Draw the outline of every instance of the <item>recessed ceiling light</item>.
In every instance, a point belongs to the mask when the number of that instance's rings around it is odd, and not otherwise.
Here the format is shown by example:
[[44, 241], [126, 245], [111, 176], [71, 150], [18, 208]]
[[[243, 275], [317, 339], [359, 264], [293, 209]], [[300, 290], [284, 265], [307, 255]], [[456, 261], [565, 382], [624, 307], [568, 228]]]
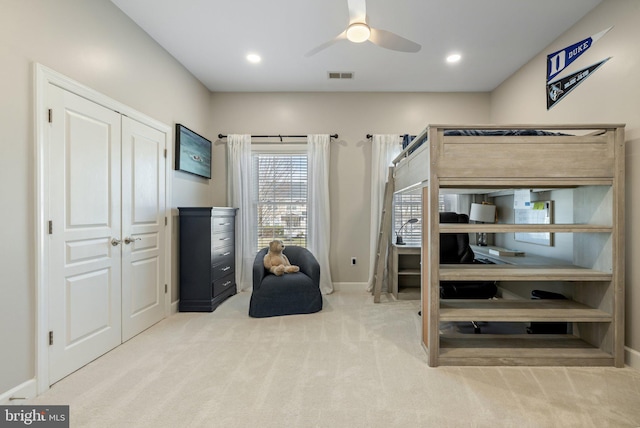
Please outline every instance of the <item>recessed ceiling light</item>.
[[248, 54], [246, 58], [248, 61], [255, 64], [261, 62], [261, 58], [259, 55], [255, 54]]
[[461, 55], [459, 54], [452, 54], [448, 56], [447, 55], [446, 61], [449, 63], [455, 63], [460, 61], [461, 59]]

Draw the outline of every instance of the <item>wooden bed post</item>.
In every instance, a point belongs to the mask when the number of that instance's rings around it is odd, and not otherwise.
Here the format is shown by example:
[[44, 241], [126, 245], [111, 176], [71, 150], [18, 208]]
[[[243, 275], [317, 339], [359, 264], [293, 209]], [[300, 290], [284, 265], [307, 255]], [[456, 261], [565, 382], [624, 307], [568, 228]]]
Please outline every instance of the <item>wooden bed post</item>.
[[617, 127], [614, 131], [610, 131], [614, 139], [615, 165], [614, 175], [613, 214], [613, 257], [614, 307], [614, 318], [613, 322], [614, 334], [614, 343], [613, 348], [614, 366], [620, 368], [624, 367], [625, 307], [625, 200], [625, 132], [624, 127]]
[[439, 365], [440, 343], [439, 331], [440, 315], [439, 291], [440, 259], [439, 205], [439, 191], [440, 183], [438, 175], [438, 162], [440, 151], [438, 133], [439, 128], [428, 128], [428, 141], [430, 154], [429, 181], [425, 192], [427, 196], [425, 210], [422, 214], [424, 218], [426, 211], [427, 224], [422, 227], [427, 229], [428, 239], [423, 245], [423, 262], [427, 267], [428, 274], [426, 278], [427, 283], [423, 295], [423, 305], [425, 305], [428, 331], [427, 336], [428, 358], [429, 366], [435, 367]]

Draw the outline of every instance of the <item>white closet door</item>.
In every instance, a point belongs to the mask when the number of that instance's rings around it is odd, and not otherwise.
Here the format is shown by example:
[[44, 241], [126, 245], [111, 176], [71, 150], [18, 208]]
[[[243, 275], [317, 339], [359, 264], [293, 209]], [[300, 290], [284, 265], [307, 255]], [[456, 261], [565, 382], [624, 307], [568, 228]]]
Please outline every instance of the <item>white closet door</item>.
[[50, 84], [48, 92], [52, 113], [49, 153], [49, 210], [52, 224], [49, 245], [49, 326], [53, 339], [49, 351], [49, 383], [52, 384], [164, 318], [165, 314], [165, 154], [167, 134]]
[[165, 280], [164, 276], [165, 208], [165, 160], [166, 134], [127, 117], [122, 117], [122, 234], [123, 238], [122, 257], [122, 322], [123, 342], [164, 318], [165, 312], [164, 302]]
[[49, 243], [49, 322], [53, 343], [49, 349], [49, 380], [51, 384], [93, 360], [121, 343], [121, 227], [121, 118], [120, 114], [50, 84], [47, 93], [51, 102], [52, 116], [49, 161], [49, 210], [51, 217], [51, 231]]

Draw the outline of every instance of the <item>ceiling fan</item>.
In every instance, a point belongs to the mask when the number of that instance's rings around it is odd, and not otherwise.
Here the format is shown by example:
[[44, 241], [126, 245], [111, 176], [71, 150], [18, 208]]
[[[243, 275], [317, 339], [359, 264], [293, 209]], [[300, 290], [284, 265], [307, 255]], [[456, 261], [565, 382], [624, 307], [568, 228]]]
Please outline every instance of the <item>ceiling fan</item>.
[[421, 45], [389, 31], [374, 28], [368, 25], [366, 10], [366, 0], [347, 0], [350, 19], [348, 27], [334, 38], [318, 46], [305, 54], [306, 58], [312, 56], [337, 42], [345, 39], [355, 43], [361, 43], [367, 41], [384, 48], [397, 51], [413, 53], [417, 52], [421, 49]]

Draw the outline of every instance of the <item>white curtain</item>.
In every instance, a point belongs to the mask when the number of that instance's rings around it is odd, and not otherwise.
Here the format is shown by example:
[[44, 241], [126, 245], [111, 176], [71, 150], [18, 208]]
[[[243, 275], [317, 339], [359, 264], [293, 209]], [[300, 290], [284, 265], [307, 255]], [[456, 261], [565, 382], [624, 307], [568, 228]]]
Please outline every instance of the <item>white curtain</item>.
[[320, 289], [323, 294], [329, 294], [333, 292], [333, 286], [331, 278], [329, 258], [330, 242], [330, 216], [329, 191], [330, 135], [308, 135], [307, 140], [308, 170], [308, 207], [307, 218], [309, 235], [308, 236], [308, 248], [318, 261], [320, 265]]
[[255, 225], [257, 221], [253, 207], [253, 202], [251, 197], [253, 180], [252, 175], [252, 165], [251, 136], [234, 134], [227, 137], [227, 158], [228, 172], [227, 181], [228, 185], [227, 194], [227, 201], [229, 206], [238, 208], [236, 220], [236, 280], [238, 292], [252, 288], [252, 268], [256, 253], [257, 239], [255, 235]]
[[378, 238], [384, 199], [384, 190], [388, 175], [389, 167], [392, 166], [392, 161], [402, 151], [400, 136], [399, 134], [390, 134], [385, 135], [373, 135], [372, 140], [371, 201], [370, 245], [370, 264], [368, 286], [369, 291], [373, 289], [374, 272]]

